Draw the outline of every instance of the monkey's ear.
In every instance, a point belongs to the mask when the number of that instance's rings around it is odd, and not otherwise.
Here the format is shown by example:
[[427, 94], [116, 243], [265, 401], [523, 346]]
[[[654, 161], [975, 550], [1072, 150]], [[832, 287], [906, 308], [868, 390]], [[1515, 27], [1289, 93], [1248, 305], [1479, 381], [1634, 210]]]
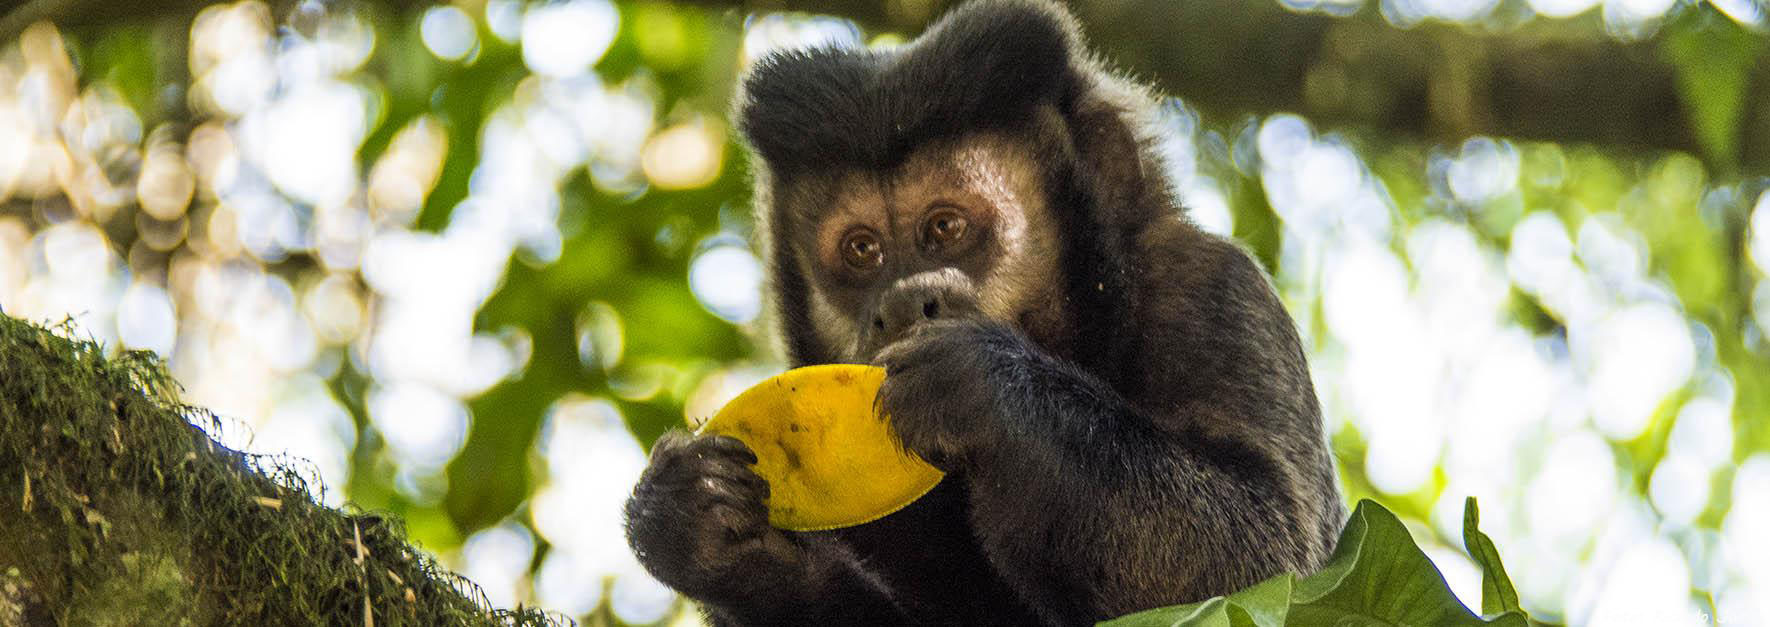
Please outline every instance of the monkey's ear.
[[878, 70], [878, 55], [868, 51], [831, 48], [818, 48], [769, 54], [757, 62], [742, 79], [735, 115], [741, 134], [772, 168], [785, 169], [805, 164], [835, 164], [871, 156], [863, 154], [878, 143], [876, 114], [866, 103]]

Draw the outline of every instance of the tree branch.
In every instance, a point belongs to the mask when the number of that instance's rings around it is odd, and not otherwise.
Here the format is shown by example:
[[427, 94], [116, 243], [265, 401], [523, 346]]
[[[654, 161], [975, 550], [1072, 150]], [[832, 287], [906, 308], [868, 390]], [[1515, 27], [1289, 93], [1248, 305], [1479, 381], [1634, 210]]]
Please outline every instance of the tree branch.
[[[1622, 41], [1606, 36], [1596, 14], [1567, 20], [1536, 19], [1501, 32], [1437, 23], [1405, 29], [1388, 24], [1372, 6], [1346, 19], [1289, 12], [1270, 0], [1127, 0], [1082, 2], [1075, 8], [1095, 46], [1127, 72], [1144, 77], [1215, 118], [1294, 111], [1325, 127], [1363, 128], [1394, 136], [1453, 143], [1474, 135], [1606, 145], [1625, 149], [1685, 151], [1702, 156], [1716, 172], [1770, 172], [1770, 58], [1760, 55], [1748, 73], [1749, 83], [1732, 155], [1705, 153], [1678, 88], [1679, 74], [1658, 40]], [[205, 1], [0, 0], [0, 40], [12, 39], [30, 23], [47, 18], [67, 28], [129, 19], [194, 15]], [[956, 2], [949, 0], [878, 2], [871, 0], [685, 0], [686, 4], [743, 14], [787, 10], [835, 14], [852, 19], [873, 30], [915, 33]], [[419, 0], [378, 1], [398, 12], [427, 4]], [[1705, 5], [1682, 10], [1704, 11], [1722, 26], [1736, 28]], [[283, 10], [292, 0], [275, 2]]]
[[[1474, 135], [1606, 145], [1625, 149], [1686, 151], [1704, 158], [1717, 172], [1770, 171], [1770, 60], [1759, 58], [1752, 71], [1735, 155], [1708, 155], [1699, 143], [1677, 86], [1677, 71], [1655, 39], [1624, 41], [1608, 37], [1595, 13], [1568, 20], [1535, 19], [1501, 33], [1435, 22], [1404, 30], [1389, 23], [1371, 6], [1351, 18], [1289, 12], [1272, 1], [1224, 0], [1080, 1], [1074, 8], [1094, 46], [1126, 72], [1152, 80], [1160, 88], [1217, 118], [1287, 111], [1301, 114], [1320, 126], [1370, 129], [1387, 135], [1453, 143]], [[842, 15], [870, 28], [915, 33], [955, 1], [881, 3], [854, 0], [692, 0], [693, 4], [747, 12], [794, 10]], [[1704, 5], [1690, 10], [1714, 12]]]

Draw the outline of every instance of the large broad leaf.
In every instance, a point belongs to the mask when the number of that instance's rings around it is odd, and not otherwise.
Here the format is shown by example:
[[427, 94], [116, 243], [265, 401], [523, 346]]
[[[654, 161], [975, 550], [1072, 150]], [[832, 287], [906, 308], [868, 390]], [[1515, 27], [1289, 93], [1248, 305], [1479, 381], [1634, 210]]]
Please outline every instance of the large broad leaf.
[[1296, 581], [1294, 574], [1285, 573], [1225, 597], [1217, 597], [1198, 603], [1145, 611], [1102, 623], [1103, 627], [1280, 627], [1286, 624]]
[[1528, 623], [1491, 541], [1477, 530], [1473, 499], [1465, 523], [1465, 540], [1484, 573], [1483, 617], [1473, 613], [1459, 601], [1428, 557], [1415, 545], [1408, 530], [1392, 513], [1373, 501], [1361, 500], [1344, 530], [1336, 550], [1325, 567], [1310, 577], [1282, 574], [1233, 594], [1196, 603], [1146, 611], [1102, 623], [1102, 627], [1277, 627], [1285, 625], [1416, 625], [1427, 626], [1498, 625], [1506, 627], [1525, 627]]

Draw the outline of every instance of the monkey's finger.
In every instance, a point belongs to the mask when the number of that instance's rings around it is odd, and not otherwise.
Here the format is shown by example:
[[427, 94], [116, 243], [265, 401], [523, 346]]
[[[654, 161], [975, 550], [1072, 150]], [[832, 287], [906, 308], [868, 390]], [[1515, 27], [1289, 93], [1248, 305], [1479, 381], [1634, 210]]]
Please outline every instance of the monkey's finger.
[[718, 526], [723, 538], [727, 543], [734, 544], [755, 539], [771, 532], [772, 528], [766, 524], [765, 513], [760, 518], [756, 512], [745, 509], [726, 506], [717, 506], [706, 511], [709, 522]]
[[686, 432], [673, 429], [664, 433], [654, 442], [651, 453], [651, 459], [656, 460], [674, 455], [680, 452], [693, 441], [692, 436]]
[[916, 357], [923, 343], [913, 338], [905, 338], [883, 348], [873, 359], [873, 364], [886, 369], [888, 382], [890, 376], [900, 374], [910, 369], [919, 361]]
[[704, 495], [699, 508], [701, 515], [714, 518], [725, 524], [768, 527], [768, 511], [766, 505], [760, 500], [752, 498], [741, 498], [728, 493], [719, 495]]
[[768, 483], [748, 466], [725, 461], [707, 463], [701, 470], [703, 476], [712, 477], [734, 483], [762, 496], [766, 496]]
[[722, 454], [697, 453], [691, 449], [683, 449], [653, 460], [643, 473], [642, 484], [653, 485], [666, 489], [676, 489], [707, 476], [714, 476], [749, 485], [762, 481], [754, 472], [746, 461], [738, 457]]
[[758, 460], [757, 456], [741, 441], [733, 437], [721, 435], [701, 437], [695, 442], [702, 452], [731, 457], [739, 460], [746, 464], [755, 464]]
[[887, 376], [909, 370], [939, 359], [964, 345], [962, 337], [955, 334], [966, 325], [955, 321], [938, 321], [917, 325], [906, 336], [879, 350], [872, 363], [887, 369]]
[[697, 494], [697, 499], [709, 504], [718, 503], [747, 508], [761, 505], [756, 490], [750, 486], [716, 477], [703, 477], [696, 482], [694, 487]]

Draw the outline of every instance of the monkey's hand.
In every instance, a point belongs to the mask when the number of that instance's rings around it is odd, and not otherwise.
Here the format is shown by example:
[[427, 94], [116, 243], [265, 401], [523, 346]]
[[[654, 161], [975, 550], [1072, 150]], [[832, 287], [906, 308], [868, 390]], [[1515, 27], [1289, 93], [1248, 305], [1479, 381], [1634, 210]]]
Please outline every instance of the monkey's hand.
[[716, 605], [766, 605], [791, 603], [787, 596], [805, 586], [805, 559], [801, 546], [783, 532], [770, 526], [764, 501], [769, 486], [749, 468], [758, 458], [739, 440], [722, 436], [696, 436], [670, 431], [657, 441], [647, 467], [626, 507], [628, 541], [642, 564], [660, 581], [693, 598]]
[[976, 461], [975, 456], [998, 437], [1004, 425], [1002, 394], [1008, 382], [1025, 371], [1029, 361], [1039, 355], [1024, 336], [1009, 327], [994, 322], [957, 319], [924, 322], [911, 329], [905, 337], [882, 349], [873, 362], [886, 368], [887, 375], [876, 398], [880, 409], [891, 421], [894, 432], [906, 448], [936, 466], [950, 471]]
[[832, 536], [783, 532], [769, 525], [765, 504], [769, 486], [749, 468], [758, 460], [746, 446], [733, 438], [669, 432], [657, 441], [649, 464], [626, 507], [628, 541], [640, 561], [659, 580], [701, 603], [714, 625], [770, 625], [894, 624], [903, 620], [902, 611], [878, 579], [862, 569], [849, 550]]

